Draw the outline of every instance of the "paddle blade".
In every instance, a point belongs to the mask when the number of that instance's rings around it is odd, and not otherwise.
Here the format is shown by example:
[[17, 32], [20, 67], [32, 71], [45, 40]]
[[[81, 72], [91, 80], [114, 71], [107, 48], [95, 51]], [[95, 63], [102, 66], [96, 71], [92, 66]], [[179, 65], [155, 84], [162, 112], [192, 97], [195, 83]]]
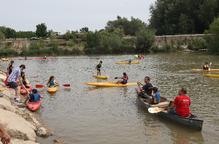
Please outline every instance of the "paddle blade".
[[158, 113], [165, 110], [164, 108], [154, 107], [150, 107], [149, 109], [148, 107], [148, 112], [153, 114]]
[[70, 87], [70, 84], [63, 84], [64, 87]]
[[35, 87], [38, 88], [44, 88], [44, 85], [40, 84], [36, 84]]

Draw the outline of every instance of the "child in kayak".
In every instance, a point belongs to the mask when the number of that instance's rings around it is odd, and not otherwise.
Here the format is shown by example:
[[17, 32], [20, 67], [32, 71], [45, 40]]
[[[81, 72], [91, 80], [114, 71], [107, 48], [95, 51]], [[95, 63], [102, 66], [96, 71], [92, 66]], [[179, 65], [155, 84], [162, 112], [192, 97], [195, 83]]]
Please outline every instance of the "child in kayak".
[[43, 97], [38, 93], [37, 89], [33, 89], [31, 94], [29, 94], [29, 102], [36, 102], [41, 101], [39, 100]]
[[101, 71], [102, 63], [104, 62], [100, 61], [98, 65], [96, 67], [97, 72], [97, 76], [100, 75], [101, 75]]
[[153, 102], [151, 103], [155, 104], [159, 104], [160, 102], [160, 92], [159, 92], [157, 87], [153, 87], [152, 89], [153, 93], [153, 100], [152, 98]]
[[117, 84], [121, 83], [122, 84], [127, 84], [128, 82], [128, 75], [124, 72], [122, 77], [115, 77], [115, 79], [123, 79], [118, 81], [117, 80]]
[[55, 77], [53, 76], [51, 76], [48, 81], [47, 84], [48, 87], [53, 87], [58, 85], [59, 84], [55, 81]]
[[211, 62], [209, 66], [209, 63], [207, 62], [206, 61], [202, 68], [204, 70], [210, 70], [210, 68]]

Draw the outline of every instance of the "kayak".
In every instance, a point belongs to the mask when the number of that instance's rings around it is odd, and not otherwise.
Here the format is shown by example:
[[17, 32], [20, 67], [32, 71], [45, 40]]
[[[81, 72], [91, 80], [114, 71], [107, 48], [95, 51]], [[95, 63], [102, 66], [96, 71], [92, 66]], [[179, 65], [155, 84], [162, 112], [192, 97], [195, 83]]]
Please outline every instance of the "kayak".
[[191, 116], [189, 117], [184, 118], [179, 116], [175, 114], [171, 114], [166, 110], [164, 110], [168, 107], [169, 101], [168, 102], [166, 98], [161, 97], [161, 102], [158, 104], [150, 104], [146, 98], [142, 98], [142, 97], [138, 95], [138, 98], [141, 103], [147, 110], [150, 108], [162, 108], [163, 110], [153, 114], [159, 116], [161, 118], [166, 119], [181, 125], [195, 130], [201, 131], [203, 123], [203, 120], [200, 119], [196, 116], [191, 114]]
[[54, 93], [58, 90], [58, 86], [53, 86], [55, 87], [48, 87], [47, 91], [50, 93]]
[[203, 74], [203, 76], [214, 78], [219, 78], [219, 74]]
[[[26, 94], [27, 96], [27, 91], [22, 87], [20, 87], [20, 94], [25, 96]], [[29, 88], [25, 88], [30, 92], [32, 91], [32, 87], [30, 86]]]
[[132, 60], [131, 63], [128, 61], [124, 61], [116, 62], [116, 64], [137, 64], [141, 63], [137, 60]]
[[138, 84], [135, 82], [124, 84], [118, 84], [114, 82], [87, 82], [89, 83], [84, 83], [87, 85], [99, 87], [124, 87], [131, 86], [135, 86]]
[[219, 72], [219, 69], [211, 69], [207, 70], [199, 69], [192, 69], [193, 72]]
[[29, 101], [26, 103], [27, 107], [30, 111], [36, 111], [40, 108], [41, 104], [41, 100], [37, 102], [29, 102]]
[[92, 76], [95, 77], [97, 79], [108, 79], [110, 77], [107, 76], [97, 75]]

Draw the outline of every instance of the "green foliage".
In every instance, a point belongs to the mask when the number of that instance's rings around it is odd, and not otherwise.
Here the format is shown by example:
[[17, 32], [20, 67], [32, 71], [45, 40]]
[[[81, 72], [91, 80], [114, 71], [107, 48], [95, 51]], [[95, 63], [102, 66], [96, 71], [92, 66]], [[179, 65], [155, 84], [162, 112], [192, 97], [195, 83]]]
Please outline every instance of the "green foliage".
[[16, 38], [29, 38], [29, 39], [33, 37], [36, 37], [36, 33], [31, 31], [19, 31], [17, 32], [16, 33]]
[[109, 32], [113, 32], [116, 29], [121, 29], [124, 33], [126, 35], [131, 35], [133, 36], [137, 34], [135, 33], [137, 33], [143, 29], [146, 28], [146, 24], [139, 19], [136, 19], [132, 17], [130, 21], [126, 18], [122, 18], [118, 16], [117, 19], [118, 20], [110, 21], [108, 22], [106, 28]]
[[0, 40], [4, 40], [5, 38], [5, 36], [3, 32], [1, 30], [0, 33]]
[[75, 41], [76, 39], [76, 32], [72, 31], [68, 31], [63, 35], [63, 39], [67, 40], [71, 40]]
[[83, 33], [89, 32], [89, 28], [88, 27], [84, 27], [80, 29], [80, 32]]
[[47, 27], [45, 23], [41, 23], [41, 24], [36, 25], [36, 33], [37, 37], [47, 37], [48, 36]]
[[209, 25], [214, 19], [214, 17], [218, 15], [219, 11], [219, 4], [218, 0], [157, 0], [155, 4], [155, 5], [150, 8], [151, 14], [150, 25], [157, 30], [156, 33], [157, 35], [174, 34], [195, 33], [203, 33], [205, 29], [207, 29]]
[[145, 53], [150, 51], [150, 49], [152, 46], [154, 42], [155, 38], [155, 34], [153, 30], [149, 29], [145, 29], [137, 33], [136, 42], [136, 52], [139, 53]]
[[1, 49], [0, 52], [0, 56], [7, 56], [5, 57], [10, 56], [15, 56], [19, 54], [15, 51], [15, 50], [7, 48], [3, 48], [5, 49]]
[[192, 50], [197, 51], [204, 49], [208, 48], [207, 47], [207, 44], [205, 39], [201, 38], [199, 39], [192, 39], [192, 40], [188, 42], [188, 49]]
[[206, 38], [208, 46], [209, 53], [210, 52], [215, 54], [219, 54], [219, 18], [217, 18], [217, 20], [216, 18], [212, 24], [211, 23], [209, 30], [207, 31], [211, 34], [213, 34], [206, 37]]
[[2, 32], [4, 34], [5, 38], [16, 38], [16, 31], [14, 29], [6, 27], [1, 26], [0, 28], [0, 32]]

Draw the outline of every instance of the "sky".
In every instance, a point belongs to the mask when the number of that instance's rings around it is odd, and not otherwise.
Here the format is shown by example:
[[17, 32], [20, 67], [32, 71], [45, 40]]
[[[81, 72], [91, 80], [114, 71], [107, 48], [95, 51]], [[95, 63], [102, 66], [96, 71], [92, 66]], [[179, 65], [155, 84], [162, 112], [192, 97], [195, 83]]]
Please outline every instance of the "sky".
[[117, 16], [125, 17], [130, 19], [131, 17], [138, 18], [147, 23], [150, 17], [150, 13], [149, 9], [151, 5], [155, 3], [156, 0], [0, 0], [1, 5], [0, 8], [0, 25], [9, 27], [13, 28], [18, 31], [20, 30], [25, 31], [35, 31], [37, 24], [42, 23], [46, 23], [49, 30], [51, 29], [55, 31], [63, 33], [69, 30], [78, 30], [83, 27], [89, 27], [90, 30], [98, 30], [104, 28], [109, 20], [115, 20]]

